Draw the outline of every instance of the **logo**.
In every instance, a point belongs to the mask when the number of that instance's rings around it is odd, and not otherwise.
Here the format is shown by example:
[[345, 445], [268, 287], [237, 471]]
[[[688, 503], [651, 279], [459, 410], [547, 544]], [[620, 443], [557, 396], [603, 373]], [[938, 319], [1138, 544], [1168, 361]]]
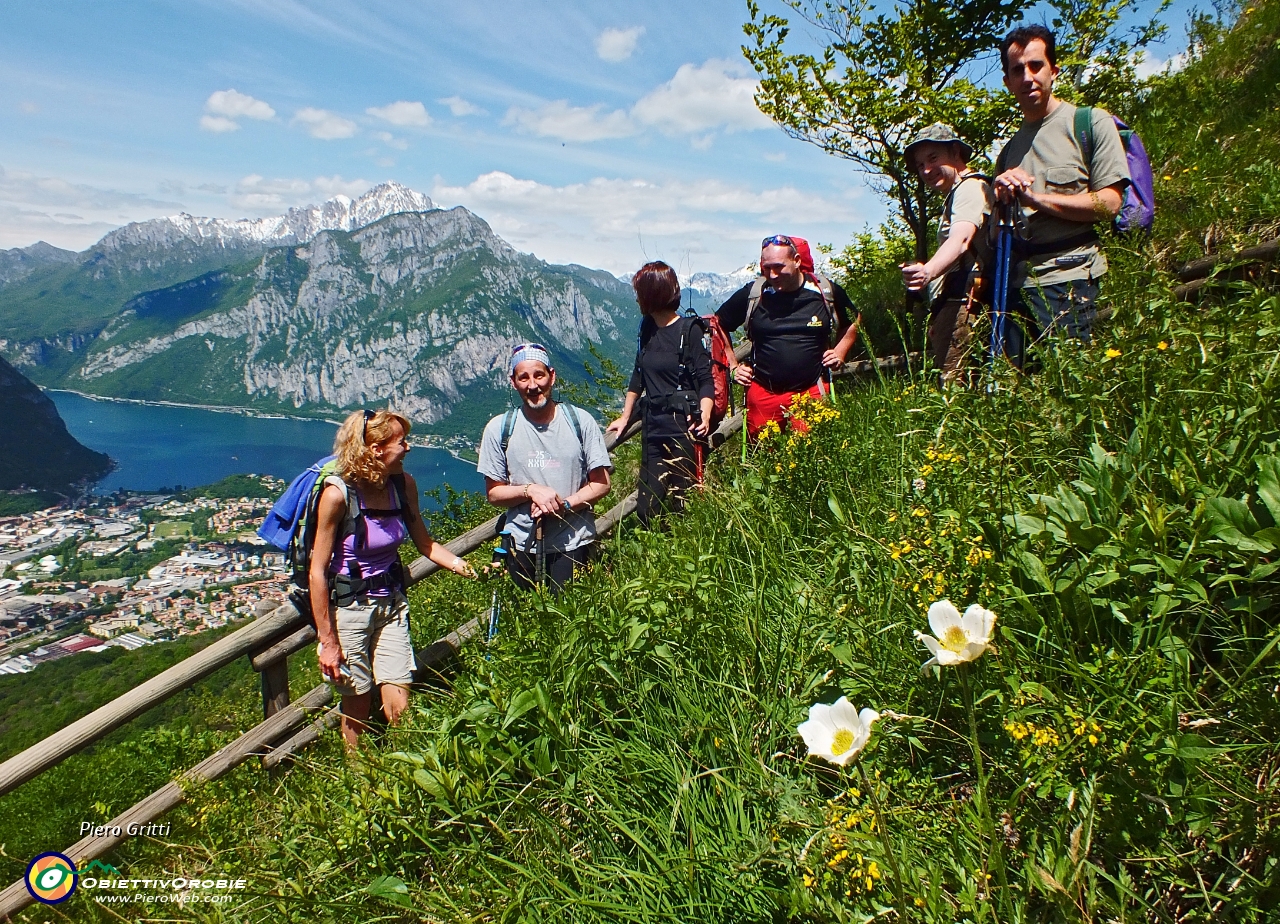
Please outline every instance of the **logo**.
[[823, 325], [822, 321], [818, 317], [817, 315], [813, 315], [810, 322], [805, 326], [812, 327], [822, 327]]
[[77, 870], [69, 858], [60, 853], [48, 852], [35, 857], [28, 866], [25, 881], [28, 891], [36, 900], [46, 904], [58, 904], [69, 898], [75, 891], [78, 881]]
[[85, 867], [80, 872], [86, 875], [92, 872], [97, 872], [101, 875], [109, 877], [121, 877], [122, 873], [113, 865], [104, 863], [100, 860], [94, 859]]

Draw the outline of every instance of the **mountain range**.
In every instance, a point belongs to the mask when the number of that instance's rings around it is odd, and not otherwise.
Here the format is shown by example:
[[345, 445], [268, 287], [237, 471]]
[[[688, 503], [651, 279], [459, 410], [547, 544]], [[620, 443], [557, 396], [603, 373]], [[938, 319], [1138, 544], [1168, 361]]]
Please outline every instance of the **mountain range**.
[[390, 402], [416, 421], [443, 432], [477, 436], [479, 423], [511, 401], [505, 366], [511, 344], [528, 338], [547, 345], [562, 373], [574, 379], [592, 350], [627, 363], [636, 312], [630, 287], [609, 274], [579, 266], [555, 266], [516, 251], [466, 208], [437, 209], [428, 197], [389, 182], [354, 200], [343, 197], [271, 218], [234, 221], [180, 215], [126, 225], [78, 255], [45, 245], [0, 252], [0, 352], [39, 384], [113, 397], [252, 407], [266, 411], [322, 414]]

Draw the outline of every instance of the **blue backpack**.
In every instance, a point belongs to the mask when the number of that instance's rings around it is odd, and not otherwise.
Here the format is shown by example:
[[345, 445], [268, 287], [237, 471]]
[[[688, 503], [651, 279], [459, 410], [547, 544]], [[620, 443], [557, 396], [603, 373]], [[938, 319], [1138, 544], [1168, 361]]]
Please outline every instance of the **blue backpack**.
[[318, 461], [296, 476], [273, 506], [257, 532], [260, 537], [281, 551], [288, 551], [298, 526], [304, 520], [309, 502], [317, 484], [321, 480], [324, 467], [335, 461], [337, 456], [331, 455]]

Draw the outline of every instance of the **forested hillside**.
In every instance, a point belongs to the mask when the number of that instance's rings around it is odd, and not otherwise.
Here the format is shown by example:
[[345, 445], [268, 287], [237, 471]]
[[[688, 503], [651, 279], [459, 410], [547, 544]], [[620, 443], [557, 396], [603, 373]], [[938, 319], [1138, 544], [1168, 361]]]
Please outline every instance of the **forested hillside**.
[[[560, 599], [516, 595], [501, 583], [502, 633], [493, 646], [469, 645], [454, 689], [415, 697], [405, 724], [353, 759], [330, 734], [286, 773], [269, 777], [251, 763], [191, 796], [165, 838], [134, 838], [108, 859], [130, 874], [174, 869], [236, 873], [251, 883], [233, 905], [184, 907], [183, 921], [927, 921], [1271, 921], [1280, 902], [1280, 652], [1276, 601], [1280, 594], [1280, 304], [1274, 272], [1203, 289], [1195, 302], [1177, 299], [1173, 271], [1185, 259], [1272, 239], [1280, 223], [1279, 0], [1248, 7], [1232, 29], [1202, 22], [1186, 69], [1154, 80], [1126, 115], [1152, 150], [1160, 209], [1152, 240], [1108, 239], [1110, 321], [1088, 349], [1065, 343], [1041, 353], [1041, 370], [1027, 378], [999, 368], [984, 388], [938, 392], [925, 372], [839, 389], [834, 407], [810, 406], [811, 435], [770, 438], [740, 463], [735, 441], [712, 460], [707, 490], [664, 535], [623, 526], [596, 565]], [[993, 645], [968, 665], [924, 668], [927, 607], [941, 598], [995, 612]], [[810, 757], [797, 731], [812, 706], [841, 698], [880, 712], [864, 750], [843, 770]], [[413, 590], [414, 633], [422, 645], [489, 608], [492, 588], [441, 575]], [[22, 920], [118, 920], [80, 895], [66, 905], [28, 910]], [[294, 660], [295, 694], [317, 682], [310, 653]], [[103, 821], [127, 806], [84, 803], [83, 817]]]

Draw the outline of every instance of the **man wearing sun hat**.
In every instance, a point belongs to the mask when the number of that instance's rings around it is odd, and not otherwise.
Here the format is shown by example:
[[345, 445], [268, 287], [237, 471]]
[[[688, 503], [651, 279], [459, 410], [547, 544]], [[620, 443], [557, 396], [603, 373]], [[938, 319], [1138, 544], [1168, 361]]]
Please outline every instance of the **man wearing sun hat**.
[[491, 504], [507, 509], [508, 570], [518, 587], [529, 589], [541, 578], [558, 591], [572, 576], [574, 571], [587, 563], [597, 535], [593, 505], [609, 493], [611, 463], [599, 425], [588, 413], [572, 405], [557, 402], [551, 397], [556, 375], [545, 346], [523, 342], [512, 348], [508, 366], [511, 383], [522, 399], [520, 407], [493, 418], [484, 429], [477, 468], [485, 478], [487, 498]]
[[948, 124], [935, 123], [920, 131], [904, 149], [904, 160], [926, 186], [946, 197], [938, 227], [938, 249], [928, 261], [902, 265], [903, 280], [908, 290], [925, 298], [931, 312], [927, 341], [943, 385], [960, 378], [974, 315], [978, 312], [977, 285], [984, 266], [989, 263], [990, 249], [985, 229], [995, 201], [989, 179], [967, 168], [972, 149]]

